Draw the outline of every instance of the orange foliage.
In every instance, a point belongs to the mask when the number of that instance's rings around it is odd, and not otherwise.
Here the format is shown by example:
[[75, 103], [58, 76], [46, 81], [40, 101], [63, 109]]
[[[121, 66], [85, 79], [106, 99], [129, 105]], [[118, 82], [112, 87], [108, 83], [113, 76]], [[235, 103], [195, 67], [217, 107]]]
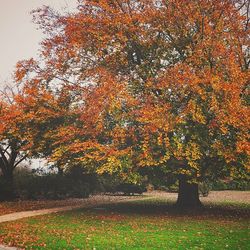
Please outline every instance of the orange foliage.
[[[112, 170], [113, 163], [117, 172], [130, 166], [161, 166], [175, 162], [174, 173], [180, 173], [196, 177], [200, 175], [204, 161], [223, 158], [225, 167], [235, 166], [246, 168], [249, 164], [249, 141], [250, 112], [245, 100], [249, 89], [249, 75], [247, 53], [249, 31], [245, 26], [245, 18], [236, 7], [238, 1], [222, 0], [195, 1], [177, 0], [162, 1], [148, 0], [134, 1], [80, 0], [78, 11], [61, 17], [48, 8], [41, 9], [35, 12], [37, 22], [48, 36], [42, 43], [41, 63], [30, 61], [18, 65], [16, 80], [21, 81], [27, 73], [27, 65], [34, 74], [28, 82], [25, 97], [18, 97], [18, 103], [28, 103], [33, 108], [25, 115], [30, 121], [35, 115], [37, 123], [56, 116], [61, 117], [64, 112], [70, 112], [78, 119], [71, 124], [65, 123], [47, 132], [57, 147], [52, 153], [51, 160], [57, 161], [63, 158], [65, 162], [83, 163], [93, 159], [101, 172]], [[77, 96], [76, 102], [65, 109], [58, 104], [58, 99], [51, 93], [32, 85], [34, 81], [43, 86], [60, 89], [67, 85], [69, 96], [73, 95]]]

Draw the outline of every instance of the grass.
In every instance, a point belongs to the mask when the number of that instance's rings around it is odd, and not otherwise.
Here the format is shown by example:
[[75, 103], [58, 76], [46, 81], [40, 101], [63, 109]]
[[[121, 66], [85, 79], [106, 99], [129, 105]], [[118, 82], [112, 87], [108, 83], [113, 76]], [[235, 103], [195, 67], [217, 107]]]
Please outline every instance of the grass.
[[0, 238], [3, 243], [12, 245], [27, 249], [126, 249], [219, 249], [250, 249], [249, 230], [249, 208], [237, 203], [231, 204], [227, 208], [227, 204], [208, 206], [201, 210], [191, 211], [178, 211], [173, 207], [171, 202], [160, 199], [147, 199], [140, 201], [130, 201], [125, 203], [113, 204], [91, 209], [84, 209], [20, 220], [15, 222], [11, 222], [0, 225]]

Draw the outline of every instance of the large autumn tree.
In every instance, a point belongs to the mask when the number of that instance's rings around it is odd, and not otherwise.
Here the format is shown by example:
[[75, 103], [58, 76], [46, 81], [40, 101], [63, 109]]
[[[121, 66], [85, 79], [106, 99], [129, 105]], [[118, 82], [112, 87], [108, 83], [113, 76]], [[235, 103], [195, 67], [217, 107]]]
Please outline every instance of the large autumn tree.
[[[227, 0], [102, 0], [80, 0], [76, 12], [64, 15], [59, 14], [47, 7], [34, 11], [34, 19], [48, 37], [42, 42], [41, 62], [32, 60], [20, 62], [16, 74], [17, 81], [43, 79], [40, 84], [57, 88], [66, 85], [81, 94], [81, 99], [74, 104], [79, 110], [81, 127], [74, 129], [60, 128], [60, 133], [56, 132], [58, 141], [57, 148], [51, 154], [51, 160], [77, 163], [94, 169], [99, 173], [118, 173], [125, 178], [136, 181], [142, 168], [160, 168], [163, 173], [173, 173], [179, 180], [179, 194], [177, 204], [181, 206], [194, 206], [200, 204], [198, 194], [198, 183], [206, 178], [226, 176], [237, 177], [246, 177], [249, 170], [249, 31], [249, 5], [247, 1]], [[69, 137], [65, 139], [65, 133], [69, 133]]]

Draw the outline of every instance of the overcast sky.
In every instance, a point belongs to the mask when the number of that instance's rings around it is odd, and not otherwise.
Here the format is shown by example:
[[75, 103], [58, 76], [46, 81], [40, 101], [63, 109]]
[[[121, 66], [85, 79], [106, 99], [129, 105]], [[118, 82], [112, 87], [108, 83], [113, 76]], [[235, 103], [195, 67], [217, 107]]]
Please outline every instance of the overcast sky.
[[31, 22], [32, 16], [30, 15], [30, 11], [39, 7], [43, 5], [48, 5], [58, 10], [62, 11], [66, 8], [73, 9], [77, 4], [77, 0], [0, 0], [0, 86], [3, 86], [4, 83], [10, 81], [15, 65], [18, 60], [27, 59], [31, 57], [35, 57], [39, 47], [39, 43], [42, 38], [42, 34], [40, 30], [37, 30], [37, 26]]
[[[36, 25], [32, 23], [32, 17], [30, 14], [31, 11], [44, 5], [48, 5], [59, 11], [72, 10], [77, 6], [77, 0], [0, 0], [0, 89], [6, 84], [11, 85], [11, 76], [14, 70], [16, 62], [23, 59], [27, 59], [31, 57], [35, 57], [39, 48], [39, 43], [42, 39], [43, 35]], [[33, 160], [31, 166], [35, 168], [44, 165], [44, 162], [39, 160]]]

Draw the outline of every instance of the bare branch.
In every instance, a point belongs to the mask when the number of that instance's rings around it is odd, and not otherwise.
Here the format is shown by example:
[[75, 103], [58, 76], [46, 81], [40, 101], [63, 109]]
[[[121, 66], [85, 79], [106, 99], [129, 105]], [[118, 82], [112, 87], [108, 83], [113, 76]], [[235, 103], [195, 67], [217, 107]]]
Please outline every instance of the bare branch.
[[18, 160], [13, 166], [13, 168], [14, 168], [24, 160], [28, 157], [28, 154], [26, 154]]

